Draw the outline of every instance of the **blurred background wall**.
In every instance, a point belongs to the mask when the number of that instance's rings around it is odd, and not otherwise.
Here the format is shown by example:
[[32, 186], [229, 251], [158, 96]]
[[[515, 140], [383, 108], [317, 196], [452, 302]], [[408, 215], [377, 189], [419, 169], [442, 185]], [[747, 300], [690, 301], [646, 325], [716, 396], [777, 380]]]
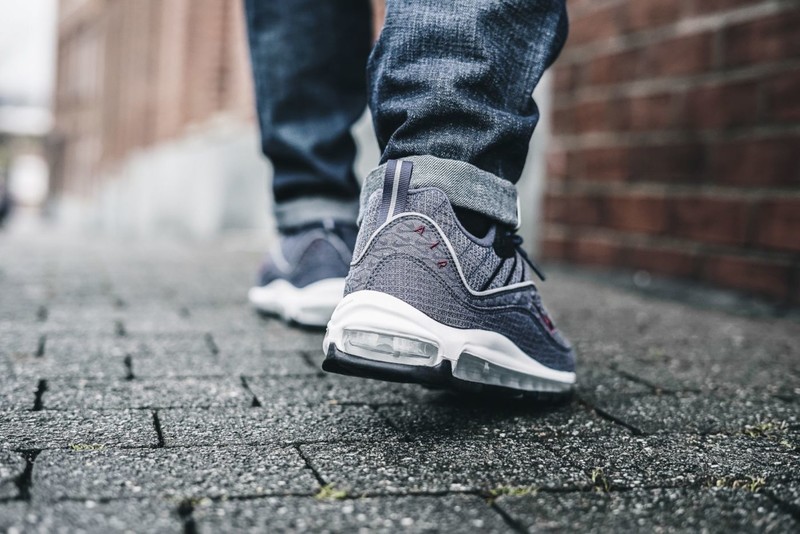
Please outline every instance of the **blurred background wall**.
[[[797, 0], [568, 0], [573, 28], [566, 49], [535, 95], [543, 113], [520, 187], [525, 225], [522, 232], [551, 260], [605, 266], [679, 277], [752, 293], [790, 306], [800, 303], [800, 4]], [[205, 239], [230, 230], [269, 229], [268, 165], [259, 154], [241, 0], [58, 0], [56, 74], [52, 103], [55, 120], [50, 132], [48, 111], [27, 125], [33, 130], [13, 134], [18, 152], [34, 156], [48, 153], [52, 212], [60, 225], [128, 236], [186, 236]], [[356, 173], [363, 176], [378, 157], [366, 114], [355, 129], [362, 150]], [[0, 177], [10, 173], [0, 154]], [[50, 0], [32, 0], [25, 5], [54, 3]], [[28, 175], [38, 166], [28, 159]], [[12, 45], [12, 57], [25, 55]]]
[[212, 236], [223, 230], [266, 226], [269, 200], [265, 183], [268, 170], [259, 153], [241, 0], [63, 0], [59, 1], [57, 80], [54, 102], [55, 124], [53, 147], [53, 191], [59, 198], [59, 216], [64, 224], [97, 228], [118, 234], [143, 236], [162, 235]]
[[550, 145], [544, 250], [549, 259], [640, 269], [743, 289], [795, 304], [800, 300], [800, 2], [765, 0], [570, 0], [572, 27], [568, 45], [554, 70], [553, 140]]

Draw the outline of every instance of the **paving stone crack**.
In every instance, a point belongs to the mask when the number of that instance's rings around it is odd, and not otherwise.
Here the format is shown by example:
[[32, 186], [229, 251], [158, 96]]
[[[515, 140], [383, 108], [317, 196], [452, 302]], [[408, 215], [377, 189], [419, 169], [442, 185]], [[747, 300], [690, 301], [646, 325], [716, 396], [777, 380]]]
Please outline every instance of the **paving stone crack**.
[[315, 362], [312, 356], [306, 351], [299, 351], [300, 356], [303, 360], [306, 365], [315, 371], [316, 376], [326, 376], [319, 365]]
[[177, 514], [183, 522], [183, 530], [184, 534], [196, 534], [197, 528], [193, 514], [195, 507], [193, 503], [190, 499], [184, 499], [179, 505], [177, 509]]
[[158, 412], [157, 410], [152, 411], [153, 417], [153, 422], [155, 431], [157, 435], [157, 444], [156, 448], [165, 448], [165, 440], [163, 434]]
[[114, 322], [114, 326], [115, 334], [119, 337], [126, 337], [127, 335], [127, 331], [124, 322], [121, 320], [115, 320]]
[[32, 411], [41, 411], [43, 408], [43, 396], [47, 389], [47, 380], [43, 379], [38, 380], [37, 388], [35, 394], [34, 405], [33, 403]]
[[627, 423], [619, 418], [592, 404], [587, 400], [583, 398], [579, 398], [579, 403], [594, 411], [600, 417], [625, 428], [632, 432], [634, 435], [641, 436], [647, 435], [642, 431], [636, 427]]
[[242, 386], [252, 397], [251, 407], [262, 407], [262, 404], [255, 393], [250, 389], [249, 385], [245, 376], [240, 376], [240, 379]]
[[133, 369], [133, 359], [130, 354], [126, 354], [122, 361], [124, 365], [126, 370], [124, 380], [130, 381], [135, 379], [135, 375]]
[[45, 334], [39, 336], [36, 349], [35, 356], [40, 358], [45, 356], [47, 337]]
[[800, 506], [793, 504], [782, 499], [775, 495], [771, 490], [767, 489], [768, 490], [763, 491], [763, 494], [772, 501], [784, 512], [791, 516], [800, 523]]
[[494, 512], [498, 514], [509, 527], [513, 531], [519, 533], [524, 533], [528, 531], [521, 522], [516, 519], [499, 505], [495, 502], [490, 502], [489, 506]]
[[204, 333], [204, 341], [207, 347], [212, 355], [216, 356], [221, 352], [215, 340], [213, 335], [210, 333]]
[[19, 493], [18, 500], [29, 502], [31, 500], [32, 478], [34, 463], [37, 457], [41, 453], [41, 449], [31, 449], [21, 451], [24, 455], [26, 463], [25, 469], [23, 471], [16, 479], [16, 483]]
[[294, 445], [293, 447], [297, 452], [303, 460], [306, 468], [310, 470], [320, 486], [320, 487], [324, 487], [328, 484], [325, 480], [312, 464], [308, 456], [304, 453], [299, 445]]

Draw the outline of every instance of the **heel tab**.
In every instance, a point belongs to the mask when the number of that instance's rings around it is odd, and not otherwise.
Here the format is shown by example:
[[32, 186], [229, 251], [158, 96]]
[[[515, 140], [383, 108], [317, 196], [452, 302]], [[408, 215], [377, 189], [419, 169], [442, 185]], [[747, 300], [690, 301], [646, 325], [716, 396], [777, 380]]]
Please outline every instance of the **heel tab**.
[[378, 214], [378, 222], [381, 224], [396, 215], [405, 212], [407, 207], [408, 193], [414, 164], [410, 161], [406, 160], [389, 160], [385, 169], [381, 202]]

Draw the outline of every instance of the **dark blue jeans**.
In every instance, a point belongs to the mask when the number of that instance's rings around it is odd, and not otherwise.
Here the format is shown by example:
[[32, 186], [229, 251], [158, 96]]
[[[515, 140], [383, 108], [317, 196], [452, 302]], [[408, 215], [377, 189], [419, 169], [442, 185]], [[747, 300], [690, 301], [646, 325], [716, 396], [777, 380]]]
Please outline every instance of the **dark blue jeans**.
[[[263, 152], [274, 166], [273, 188], [279, 227], [288, 227], [328, 217], [348, 220], [355, 219], [359, 189], [352, 170], [356, 148], [349, 130], [369, 102], [384, 164], [388, 159], [411, 158], [416, 162], [412, 186], [434, 185], [443, 188], [453, 203], [510, 224], [516, 223], [516, 192], [513, 185], [519, 179], [539, 113], [531, 95], [545, 69], [555, 60], [566, 39], [568, 28], [565, 0], [388, 0], [385, 27], [371, 52], [371, 16], [369, 0], [245, 0]], [[365, 180], [364, 195], [379, 186], [382, 169], [378, 168]]]

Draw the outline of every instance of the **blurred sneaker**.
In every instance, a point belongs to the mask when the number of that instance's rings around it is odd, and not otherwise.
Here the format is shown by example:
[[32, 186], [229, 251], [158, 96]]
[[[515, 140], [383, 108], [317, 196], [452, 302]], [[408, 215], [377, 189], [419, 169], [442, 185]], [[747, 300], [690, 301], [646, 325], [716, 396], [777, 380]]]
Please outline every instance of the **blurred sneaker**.
[[356, 225], [326, 221], [309, 225], [283, 233], [278, 244], [267, 256], [260, 270], [257, 286], [249, 289], [249, 300], [255, 308], [264, 313], [280, 316], [287, 321], [306, 326], [321, 327], [326, 325], [334, 309], [341, 299], [357, 233]]
[[390, 162], [383, 188], [372, 195], [364, 215], [342, 301], [333, 313], [323, 345], [326, 356], [323, 367], [326, 371], [355, 376], [476, 391], [489, 391], [536, 396], [569, 393], [575, 382], [575, 356], [569, 343], [563, 338], [547, 314], [527, 267], [543, 277], [521, 248], [521, 238], [508, 229], [493, 224], [483, 238], [473, 235], [462, 226], [445, 194], [438, 188], [409, 189], [412, 162], [405, 161], [403, 171], [395, 173]]

